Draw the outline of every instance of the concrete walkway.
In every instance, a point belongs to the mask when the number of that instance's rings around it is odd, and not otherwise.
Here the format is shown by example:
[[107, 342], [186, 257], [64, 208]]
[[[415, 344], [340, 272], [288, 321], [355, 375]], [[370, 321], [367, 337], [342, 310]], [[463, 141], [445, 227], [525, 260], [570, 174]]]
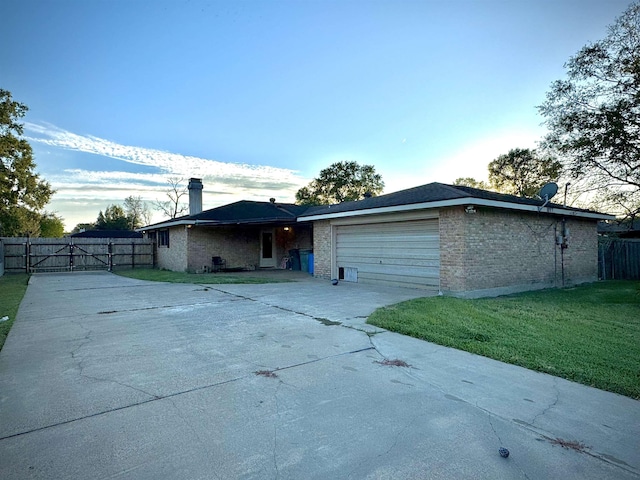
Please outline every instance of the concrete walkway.
[[[341, 283], [337, 286], [308, 277], [297, 283], [211, 286], [141, 282], [106, 273], [34, 275], [11, 333], [0, 355], [0, 479], [40, 478], [313, 479], [505, 478], [510, 479], [640, 479], [640, 402], [528, 370], [366, 326], [366, 316], [380, 306], [419, 296], [421, 292]], [[405, 361], [410, 367], [384, 365], [385, 359]], [[511, 450], [508, 459], [497, 454], [500, 446]]]

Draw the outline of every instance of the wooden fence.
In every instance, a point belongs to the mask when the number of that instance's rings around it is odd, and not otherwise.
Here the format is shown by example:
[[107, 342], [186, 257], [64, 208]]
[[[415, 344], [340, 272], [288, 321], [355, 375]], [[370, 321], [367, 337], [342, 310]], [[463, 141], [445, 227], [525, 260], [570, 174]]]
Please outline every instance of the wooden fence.
[[57, 238], [2, 237], [2, 241], [4, 248], [4, 272], [23, 272], [30, 273], [45, 272], [99, 270], [109, 270], [128, 268], [149, 268], [155, 266], [155, 244], [147, 239], [119, 239], [75, 238], [69, 237]]
[[598, 246], [599, 256], [598, 268], [599, 274], [599, 278], [605, 280], [619, 279], [632, 280], [640, 280], [640, 239], [624, 239], [604, 237], [600, 237]]

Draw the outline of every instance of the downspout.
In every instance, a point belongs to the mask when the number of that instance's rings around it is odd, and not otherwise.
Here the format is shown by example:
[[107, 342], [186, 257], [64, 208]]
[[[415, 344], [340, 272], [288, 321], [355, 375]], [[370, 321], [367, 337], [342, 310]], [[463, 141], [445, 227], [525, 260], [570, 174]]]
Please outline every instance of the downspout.
[[554, 287], [557, 288], [557, 252], [558, 244], [557, 225], [557, 221], [554, 225]]
[[567, 247], [566, 226], [566, 220], [563, 216], [562, 223], [562, 241], [560, 246], [561, 248], [561, 266], [562, 284], [562, 288], [566, 287], [565, 286], [565, 272], [564, 255], [564, 251]]

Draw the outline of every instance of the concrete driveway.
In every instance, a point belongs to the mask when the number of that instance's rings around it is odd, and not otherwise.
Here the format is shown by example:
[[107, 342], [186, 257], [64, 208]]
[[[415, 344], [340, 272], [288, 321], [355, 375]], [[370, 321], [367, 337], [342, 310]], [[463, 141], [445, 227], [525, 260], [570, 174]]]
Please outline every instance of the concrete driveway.
[[[369, 327], [363, 321], [377, 307], [421, 295], [418, 291], [343, 284], [336, 286], [314, 279], [289, 284], [207, 286], [142, 282], [104, 273], [34, 275], [11, 333], [0, 355], [0, 478], [271, 479], [410, 479], [420, 478], [511, 479], [640, 479], [640, 402], [531, 371]], [[384, 365], [385, 359], [405, 361], [410, 367]], [[508, 459], [497, 454], [500, 446], [511, 450]]]

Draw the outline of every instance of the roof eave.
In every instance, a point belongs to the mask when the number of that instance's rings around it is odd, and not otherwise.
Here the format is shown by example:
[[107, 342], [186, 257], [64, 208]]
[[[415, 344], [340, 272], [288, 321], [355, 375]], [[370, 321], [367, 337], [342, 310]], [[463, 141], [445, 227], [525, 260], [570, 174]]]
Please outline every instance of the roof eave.
[[179, 226], [218, 226], [241, 225], [259, 225], [257, 224], [272, 225], [288, 224], [296, 222], [296, 218], [295, 217], [288, 219], [283, 218], [279, 219], [275, 218], [261, 219], [228, 220], [223, 221], [215, 220], [209, 220], [189, 219], [174, 221], [168, 221], [135, 229], [135, 231], [142, 232], [150, 230], [156, 230], [169, 228]]
[[543, 212], [550, 214], [593, 219], [598, 220], [611, 220], [616, 218], [611, 215], [595, 212], [571, 210], [571, 209], [552, 207], [542, 207], [531, 205], [476, 198], [472, 197], [454, 199], [394, 206], [373, 208], [361, 210], [353, 210], [341, 212], [307, 216], [302, 216], [298, 218], [298, 222], [314, 221], [359, 216], [382, 214], [449, 207], [453, 206], [468, 205], [484, 206], [514, 210], [534, 212], [538, 213]]
[[183, 225], [193, 225], [198, 221], [194, 220], [178, 220], [174, 221], [168, 221], [146, 226], [135, 229], [135, 231], [140, 232], [144, 232], [148, 230], [156, 230], [161, 229]]

